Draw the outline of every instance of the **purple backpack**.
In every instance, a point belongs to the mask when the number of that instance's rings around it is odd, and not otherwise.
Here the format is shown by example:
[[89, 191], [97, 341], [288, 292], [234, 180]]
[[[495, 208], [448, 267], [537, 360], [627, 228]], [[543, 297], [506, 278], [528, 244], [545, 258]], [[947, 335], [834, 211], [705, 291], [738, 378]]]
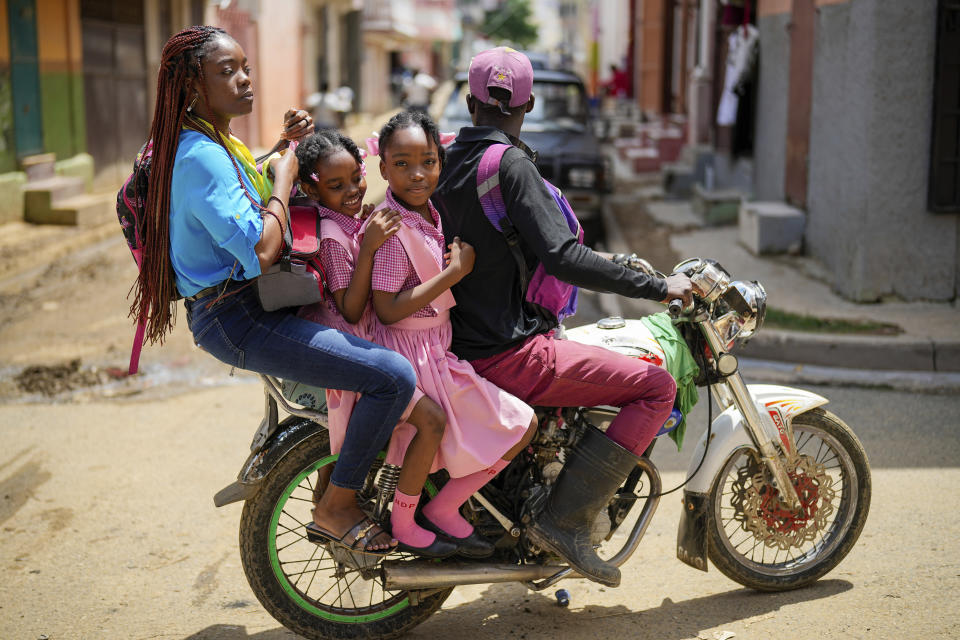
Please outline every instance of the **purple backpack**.
[[[499, 181], [499, 169], [503, 155], [512, 146], [505, 144], [492, 144], [485, 151], [480, 162], [477, 177], [478, 197], [484, 213], [492, 225], [504, 236], [519, 269], [522, 287], [526, 289], [526, 300], [539, 306], [553, 314], [559, 322], [577, 311], [577, 288], [548, 274], [542, 264], [538, 265], [529, 283], [527, 283], [527, 267], [519, 245], [519, 235], [507, 215]], [[559, 189], [544, 178], [544, 183], [552, 195], [570, 230], [577, 238], [579, 243], [583, 244], [583, 231], [571, 207]]]

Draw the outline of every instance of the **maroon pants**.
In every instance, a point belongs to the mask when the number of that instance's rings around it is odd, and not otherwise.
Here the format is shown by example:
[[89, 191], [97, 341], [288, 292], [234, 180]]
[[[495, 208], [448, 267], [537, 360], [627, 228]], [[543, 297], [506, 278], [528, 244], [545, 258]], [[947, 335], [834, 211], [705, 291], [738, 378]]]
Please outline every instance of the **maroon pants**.
[[650, 363], [599, 347], [584, 345], [573, 341], [555, 339], [552, 335], [540, 334], [529, 339], [518, 347], [500, 354], [471, 362], [477, 373], [531, 405], [565, 407], [609, 405], [622, 408], [606, 432], [610, 439], [638, 455], [644, 452], [669, 416], [674, 403], [676, 388], [675, 381], [667, 371]]

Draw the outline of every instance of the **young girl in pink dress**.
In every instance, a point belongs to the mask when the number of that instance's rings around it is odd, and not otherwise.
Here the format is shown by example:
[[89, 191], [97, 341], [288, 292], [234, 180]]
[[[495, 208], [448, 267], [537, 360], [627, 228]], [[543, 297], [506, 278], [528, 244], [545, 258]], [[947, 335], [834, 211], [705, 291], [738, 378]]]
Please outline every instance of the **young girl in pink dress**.
[[[461, 554], [481, 558], [494, 550], [459, 513], [460, 506], [523, 449], [534, 435], [536, 420], [531, 407], [477, 375], [468, 362], [460, 360], [449, 351], [452, 330], [448, 311], [455, 303], [449, 289], [473, 268], [473, 248], [457, 239], [444, 252], [444, 238], [438, 214], [429, 200], [438, 182], [443, 155], [438, 129], [426, 113], [401, 111], [384, 126], [372, 152], [380, 154], [380, 172], [389, 184], [386, 201], [376, 209], [399, 211], [402, 224], [396, 233], [387, 238], [375, 254], [372, 277], [373, 307], [379, 322], [373, 325], [371, 340], [407, 356], [418, 375], [418, 389], [441, 404], [447, 422], [435, 465], [445, 467], [451, 479], [423, 509], [416, 523], [459, 544]], [[414, 514], [420, 495], [399, 491], [392, 509]], [[395, 527], [393, 533], [399, 539], [404, 533]], [[365, 229], [375, 223], [372, 216]]]
[[[296, 151], [300, 168], [301, 189], [308, 195], [321, 220], [320, 260], [326, 274], [329, 294], [324, 301], [301, 308], [299, 316], [369, 340], [375, 319], [370, 307], [370, 285], [374, 254], [380, 246], [400, 229], [400, 213], [385, 208], [367, 217], [365, 233], [361, 241], [357, 236], [364, 217], [372, 211], [373, 205], [361, 205], [366, 190], [365, 171], [360, 151], [352, 140], [335, 131], [329, 130], [312, 135], [301, 142]], [[441, 441], [446, 418], [440, 406], [417, 390], [403, 416], [406, 421], [403, 445], [395, 437], [386, 460], [402, 466], [397, 489], [403, 492], [419, 496]], [[456, 545], [431, 533], [425, 536], [405, 535], [404, 510], [395, 509], [390, 520], [394, 535], [405, 550], [429, 557], [442, 557], [456, 552]], [[331, 452], [336, 453], [340, 451], [356, 397], [355, 393], [327, 389], [328, 418]]]

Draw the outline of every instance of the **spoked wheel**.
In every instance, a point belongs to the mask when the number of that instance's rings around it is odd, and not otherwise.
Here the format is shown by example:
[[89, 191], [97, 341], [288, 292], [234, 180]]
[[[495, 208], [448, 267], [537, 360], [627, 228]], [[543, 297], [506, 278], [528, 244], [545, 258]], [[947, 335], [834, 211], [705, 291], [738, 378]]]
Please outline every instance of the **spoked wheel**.
[[[268, 612], [287, 628], [309, 639], [346, 638], [394, 638], [422, 622], [440, 607], [453, 589], [414, 593], [385, 589], [379, 562], [371, 561], [364, 565], [341, 561], [344, 557], [306, 539], [305, 526], [310, 522], [314, 492], [322, 493], [324, 476], [336, 459], [329, 451], [329, 440], [326, 431], [311, 436], [288, 453], [270, 473], [257, 494], [245, 503], [240, 526], [241, 559], [251, 588]], [[411, 555], [398, 552], [384, 557], [390, 560], [414, 559]]]
[[790, 590], [812, 583], [834, 568], [854, 546], [866, 521], [871, 497], [871, 482], [869, 464], [862, 446], [850, 428], [830, 412], [818, 408], [794, 417], [793, 428], [799, 459], [789, 473], [801, 502], [798, 512], [788, 511], [779, 503], [777, 490], [771, 485], [768, 473], [755, 450], [739, 449], [729, 459], [715, 482], [710, 499], [708, 533], [710, 558], [719, 570], [734, 581], [751, 588], [768, 591]]

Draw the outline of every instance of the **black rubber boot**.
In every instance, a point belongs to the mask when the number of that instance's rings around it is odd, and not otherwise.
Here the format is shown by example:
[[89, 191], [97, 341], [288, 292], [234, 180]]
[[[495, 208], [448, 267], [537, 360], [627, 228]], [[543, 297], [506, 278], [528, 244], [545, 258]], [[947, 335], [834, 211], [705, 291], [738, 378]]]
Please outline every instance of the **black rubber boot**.
[[582, 575], [596, 582], [613, 587], [619, 586], [621, 577], [619, 568], [598, 558], [590, 539], [593, 525], [600, 510], [606, 506], [626, 477], [639, 461], [639, 457], [612, 441], [597, 429], [590, 427], [568, 456], [566, 462], [558, 477], [542, 511], [527, 529], [527, 534], [534, 543], [561, 556]]

